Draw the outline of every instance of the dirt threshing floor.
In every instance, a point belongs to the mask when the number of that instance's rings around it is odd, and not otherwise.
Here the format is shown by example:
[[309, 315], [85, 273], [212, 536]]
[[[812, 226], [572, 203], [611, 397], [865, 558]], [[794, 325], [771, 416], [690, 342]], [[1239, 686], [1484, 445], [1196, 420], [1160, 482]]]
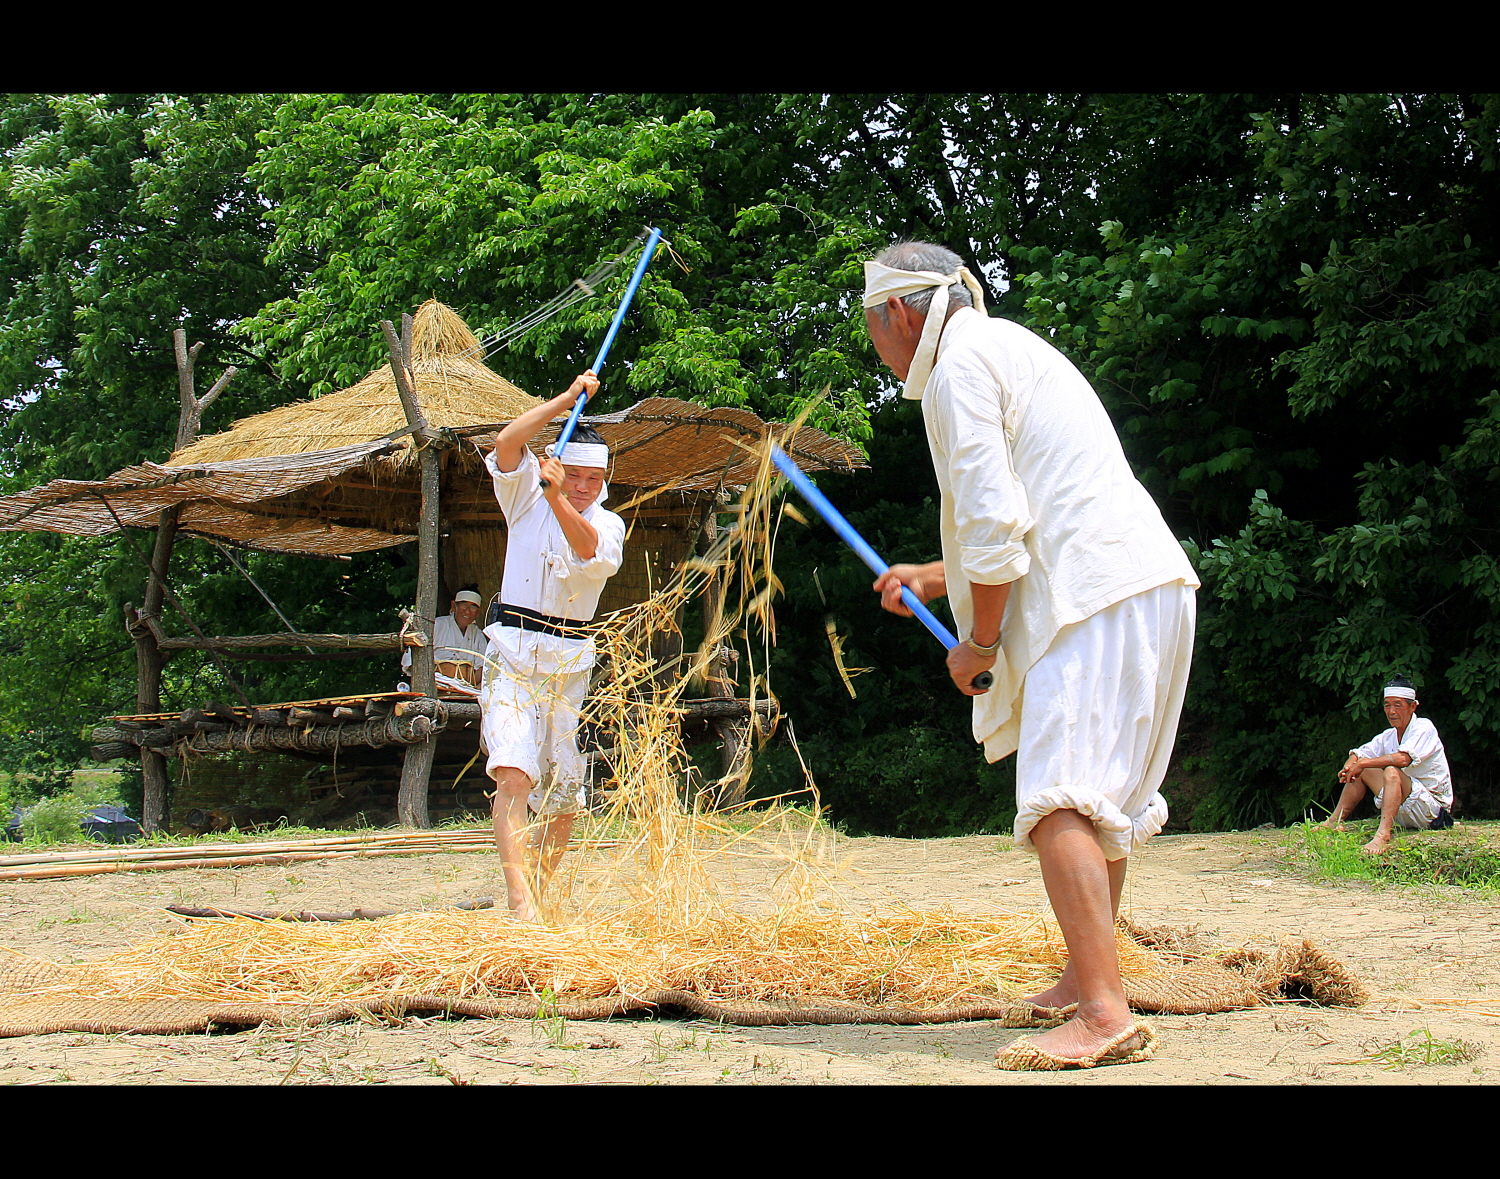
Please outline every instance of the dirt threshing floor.
[[[1454, 887], [1377, 889], [1362, 883], [1314, 884], [1280, 866], [1276, 837], [1247, 834], [1161, 836], [1134, 860], [1125, 909], [1144, 925], [1200, 926], [1229, 944], [1264, 944], [1282, 934], [1306, 935], [1353, 966], [1377, 998], [1358, 1011], [1284, 1004], [1214, 1015], [1153, 1017], [1163, 1044], [1150, 1063], [1063, 1074], [1001, 1074], [991, 1066], [995, 1050], [1022, 1033], [988, 1024], [748, 1028], [660, 1018], [590, 1022], [416, 1019], [182, 1036], [60, 1034], [0, 1039], [0, 1084], [80, 1083], [223, 1084], [889, 1083], [1130, 1084], [1484, 1083], [1500, 1080], [1500, 900]], [[504, 893], [497, 859], [481, 852], [0, 883], [0, 944], [56, 962], [87, 962], [177, 925], [159, 906], [171, 904], [318, 910], [429, 908]], [[997, 837], [934, 840], [839, 839], [839, 856], [868, 906], [951, 907], [980, 916], [1042, 909], [1045, 900], [1035, 859]], [[1343, 1064], [1424, 1029], [1435, 1039], [1482, 1045], [1487, 1051], [1470, 1062], [1385, 1070], [1373, 1062]], [[735, 882], [745, 908], [751, 909], [773, 872], [744, 871]]]

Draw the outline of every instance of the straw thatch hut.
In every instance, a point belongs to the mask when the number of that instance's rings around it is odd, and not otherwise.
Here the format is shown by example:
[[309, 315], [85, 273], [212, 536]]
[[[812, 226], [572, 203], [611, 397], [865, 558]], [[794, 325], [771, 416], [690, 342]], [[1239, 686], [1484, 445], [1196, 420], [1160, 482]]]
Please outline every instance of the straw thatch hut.
[[[0, 530], [46, 530], [98, 536], [129, 527], [157, 529], [157, 547], [144, 607], [126, 612], [141, 668], [140, 713], [96, 734], [104, 753], [123, 743], [140, 747], [145, 763], [176, 744], [202, 752], [275, 748], [309, 755], [350, 746], [408, 745], [402, 818], [425, 826], [425, 787], [432, 754], [418, 773], [409, 754], [450, 724], [465, 724], [474, 704], [399, 699], [378, 690], [358, 699], [267, 706], [218, 704], [173, 715], [159, 711], [160, 653], [193, 648], [233, 658], [323, 658], [360, 652], [394, 655], [401, 643], [397, 632], [381, 635], [170, 636], [163, 624], [169, 554], [175, 532], [254, 550], [328, 558], [420, 540], [417, 608], [407, 626], [426, 631], [460, 586], [474, 582], [488, 601], [501, 587], [506, 531], [478, 450], [507, 421], [541, 402], [484, 366], [482, 345], [453, 310], [429, 300], [411, 321], [403, 358], [411, 396], [405, 398], [389, 363], [346, 390], [247, 417], [220, 433], [192, 441], [188, 428], [167, 464], [140, 463], [101, 481], [59, 481], [0, 501]], [[600, 602], [601, 613], [642, 600], [691, 552], [719, 496], [748, 483], [756, 463], [741, 443], [773, 434], [807, 471], [862, 466], [858, 452], [816, 430], [767, 424], [751, 413], [656, 397], [614, 414], [585, 417], [612, 445], [611, 502], [629, 526], [624, 563]], [[553, 424], [532, 443], [539, 452], [556, 434]], [[184, 422], [199, 404], [184, 392]], [[187, 356], [179, 339], [179, 369]], [[423, 689], [420, 667], [412, 684]]]

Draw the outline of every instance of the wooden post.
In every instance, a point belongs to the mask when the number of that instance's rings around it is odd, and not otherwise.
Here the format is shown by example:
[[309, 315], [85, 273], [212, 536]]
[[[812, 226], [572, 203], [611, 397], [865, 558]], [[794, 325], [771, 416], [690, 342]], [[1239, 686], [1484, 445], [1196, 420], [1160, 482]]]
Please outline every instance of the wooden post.
[[[723, 584], [720, 574], [716, 571], [709, 576], [701, 599], [704, 625], [705, 641], [712, 641], [713, 645], [705, 675], [705, 686], [709, 697], [729, 696], [733, 693], [724, 687], [725, 661], [722, 646], [716, 636], [721, 617]], [[699, 554], [704, 555], [712, 551], [718, 539], [717, 518], [719, 505], [716, 494], [709, 502], [700, 536]]]
[[[187, 346], [185, 329], [178, 328], [173, 333], [174, 351], [178, 373], [180, 410], [174, 450], [179, 450], [192, 443], [201, 425], [202, 411], [213, 402], [239, 371], [231, 365], [207, 395], [197, 398], [194, 387], [194, 363], [203, 343]], [[160, 620], [171, 558], [182, 505], [174, 505], [161, 512], [141, 612], [147, 619]], [[161, 674], [165, 662], [153, 628], [143, 623], [130, 629], [136, 645], [138, 677], [137, 709], [141, 713], [161, 712]], [[142, 827], [148, 834], [166, 829], [169, 820], [168, 783], [165, 755], [143, 746], [140, 750], [143, 779]]]
[[[140, 752], [143, 781], [142, 828], [149, 834], [166, 829], [168, 821], [168, 782], [165, 756], [158, 751], [142, 746]], [[137, 711], [142, 714], [161, 712], [161, 677], [164, 659], [152, 629], [142, 624], [131, 632], [136, 644], [138, 679]], [[175, 505], [162, 511], [151, 558], [151, 569], [144, 595], [143, 612], [150, 617], [159, 617], [163, 606], [165, 581], [177, 530], [180, 505]]]
[[[430, 697], [436, 697], [436, 663], [432, 644], [438, 600], [437, 592], [439, 548], [440, 475], [438, 443], [425, 418], [412, 381], [409, 345], [397, 337], [392, 323], [382, 320], [393, 374], [408, 422], [414, 429], [413, 445], [418, 446], [422, 495], [418, 532], [418, 576], [415, 606], [416, 630], [425, 639], [424, 645], [412, 650], [412, 688]], [[431, 827], [428, 809], [428, 785], [437, 741], [430, 739], [406, 746], [397, 803], [398, 821], [403, 825], [421, 828]], [[411, 329], [403, 318], [404, 334], [409, 341]]]
[[[728, 717], [716, 717], [709, 720], [710, 727], [721, 742], [721, 777], [726, 778], [742, 768], [744, 751], [749, 739], [749, 725]], [[723, 644], [716, 640], [705, 675], [705, 686], [708, 697], [730, 698], [734, 696], [737, 684], [728, 669], [728, 654]], [[715, 635], [720, 625], [723, 583], [716, 571], [706, 582], [702, 603], [706, 640]], [[699, 554], [711, 552], [718, 538], [717, 517], [720, 506], [717, 493], [709, 504], [701, 534]], [[735, 805], [742, 801], [746, 788], [746, 782], [738, 781], [731, 784], [716, 801], [719, 806]]]
[[231, 365], [202, 399], [195, 397], [193, 367], [198, 353], [203, 346], [200, 341], [188, 349], [184, 328], [174, 330], [174, 351], [178, 368], [180, 409], [179, 421], [174, 450], [179, 450], [189, 445], [195, 440], [201, 425], [202, 413], [219, 395], [239, 371]]

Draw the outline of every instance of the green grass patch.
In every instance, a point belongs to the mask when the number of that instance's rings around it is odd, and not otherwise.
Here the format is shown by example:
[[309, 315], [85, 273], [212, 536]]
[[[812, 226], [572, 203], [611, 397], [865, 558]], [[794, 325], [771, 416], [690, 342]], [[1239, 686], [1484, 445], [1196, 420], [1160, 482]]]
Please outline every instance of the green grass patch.
[[1493, 823], [1467, 823], [1446, 830], [1417, 832], [1399, 829], [1386, 855], [1373, 858], [1360, 850], [1376, 833], [1377, 820], [1349, 823], [1343, 832], [1326, 830], [1316, 823], [1306, 822], [1288, 829], [1284, 849], [1291, 864], [1321, 879], [1355, 879], [1401, 886], [1444, 884], [1491, 892], [1500, 892], [1500, 825]]
[[1474, 1062], [1486, 1050], [1482, 1044], [1461, 1039], [1445, 1040], [1434, 1038], [1428, 1028], [1421, 1028], [1395, 1041], [1366, 1043], [1364, 1055], [1352, 1061], [1336, 1062], [1342, 1064], [1374, 1064], [1386, 1071], [1393, 1071], [1415, 1066], [1452, 1065]]

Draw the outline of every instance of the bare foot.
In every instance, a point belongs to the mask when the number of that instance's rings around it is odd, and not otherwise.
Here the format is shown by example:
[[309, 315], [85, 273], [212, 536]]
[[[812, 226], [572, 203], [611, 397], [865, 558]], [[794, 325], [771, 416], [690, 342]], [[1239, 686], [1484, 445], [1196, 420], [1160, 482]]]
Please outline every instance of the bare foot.
[[507, 905], [512, 915], [519, 921], [535, 924], [539, 923], [536, 906], [533, 898], [524, 886], [519, 888], [507, 888]]
[[1378, 834], [1360, 849], [1365, 855], [1378, 856], [1385, 854], [1391, 844], [1391, 836]]
[[1341, 831], [1345, 829], [1342, 820], [1336, 820], [1331, 817], [1318, 825], [1326, 830]]
[[[1092, 1018], [1081, 1013], [1063, 1024], [1039, 1035], [1027, 1037], [1028, 1041], [1040, 1050], [1068, 1060], [1080, 1060], [1100, 1052], [1123, 1033], [1136, 1025], [1127, 1007], [1124, 1014], [1096, 1015]], [[1003, 1054], [1003, 1049], [996, 1053], [997, 1058]]]
[[511, 905], [511, 914], [519, 921], [530, 924], [540, 924], [535, 908], [528, 902], [520, 905]]
[[1077, 1002], [1078, 998], [1077, 989], [1073, 976], [1071, 961], [1055, 984], [1039, 994], [1027, 997], [1023, 1001], [1036, 1007], [1053, 1009], [1065, 1007]]

